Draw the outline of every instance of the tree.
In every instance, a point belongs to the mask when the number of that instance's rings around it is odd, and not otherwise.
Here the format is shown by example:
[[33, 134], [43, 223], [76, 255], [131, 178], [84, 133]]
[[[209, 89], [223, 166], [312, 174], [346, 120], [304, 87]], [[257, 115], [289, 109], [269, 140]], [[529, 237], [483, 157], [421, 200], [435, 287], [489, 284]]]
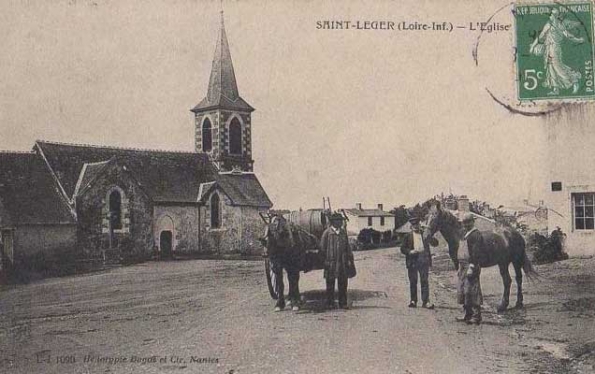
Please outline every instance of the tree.
[[393, 209], [389, 212], [395, 216], [395, 227], [398, 228], [408, 222], [409, 216], [408, 211], [404, 204], [400, 206]]

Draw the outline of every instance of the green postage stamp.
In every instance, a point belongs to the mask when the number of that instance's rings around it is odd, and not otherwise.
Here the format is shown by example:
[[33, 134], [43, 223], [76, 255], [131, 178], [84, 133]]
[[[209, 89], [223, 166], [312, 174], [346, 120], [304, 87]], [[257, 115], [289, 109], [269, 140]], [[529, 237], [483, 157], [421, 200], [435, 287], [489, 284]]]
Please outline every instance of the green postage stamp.
[[589, 1], [581, 2], [558, 2], [535, 4], [517, 4], [514, 11], [516, 30], [518, 98], [524, 100], [595, 99], [594, 73], [593, 26], [593, 4]]

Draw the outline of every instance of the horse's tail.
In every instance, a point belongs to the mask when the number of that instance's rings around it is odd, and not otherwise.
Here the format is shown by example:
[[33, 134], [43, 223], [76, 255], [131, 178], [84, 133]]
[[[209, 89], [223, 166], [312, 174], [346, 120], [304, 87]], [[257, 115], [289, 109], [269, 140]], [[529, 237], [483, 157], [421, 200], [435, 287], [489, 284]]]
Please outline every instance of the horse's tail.
[[524, 254], [524, 258], [522, 267], [528, 279], [533, 280], [537, 280], [540, 276], [540, 274], [536, 271], [527, 255], [526, 251]]
[[525, 274], [529, 280], [534, 280], [539, 279], [540, 275], [533, 266], [532, 263], [527, 254], [526, 247], [526, 243], [522, 235], [518, 232], [514, 232], [511, 236], [511, 244], [518, 248], [520, 254], [522, 254], [521, 262], [522, 268]]

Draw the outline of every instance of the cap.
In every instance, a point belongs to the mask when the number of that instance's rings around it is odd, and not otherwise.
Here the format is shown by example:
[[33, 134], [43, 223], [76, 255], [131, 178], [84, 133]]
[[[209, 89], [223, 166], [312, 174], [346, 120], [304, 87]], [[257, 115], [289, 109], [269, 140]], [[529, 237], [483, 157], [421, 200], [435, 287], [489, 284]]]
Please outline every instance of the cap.
[[463, 216], [462, 221], [463, 222], [472, 222], [476, 219], [475, 218], [472, 213], [467, 213]]
[[409, 218], [409, 222], [412, 224], [416, 224], [420, 222], [420, 218], [416, 216], [414, 216]]
[[344, 218], [342, 214], [340, 213], [334, 213], [330, 215], [329, 220], [332, 221], [337, 221], [341, 220], [341, 222]]

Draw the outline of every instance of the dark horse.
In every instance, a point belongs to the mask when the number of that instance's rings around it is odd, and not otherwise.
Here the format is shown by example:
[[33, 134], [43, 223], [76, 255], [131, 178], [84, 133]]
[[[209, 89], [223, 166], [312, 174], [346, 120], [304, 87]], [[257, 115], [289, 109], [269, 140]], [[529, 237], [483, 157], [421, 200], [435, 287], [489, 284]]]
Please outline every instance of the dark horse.
[[306, 249], [317, 248], [317, 239], [313, 236], [289, 222], [283, 216], [272, 216], [267, 226], [263, 243], [266, 249], [265, 257], [268, 257], [270, 264], [270, 271], [267, 275], [270, 280], [269, 286], [272, 291], [271, 294], [277, 299], [276, 310], [280, 310], [285, 308], [283, 269], [287, 272], [287, 276], [289, 284], [289, 292], [288, 297], [294, 309], [297, 309], [300, 302], [299, 279], [299, 272], [311, 270], [313, 265], [306, 254]]
[[[512, 263], [516, 274], [517, 292], [516, 308], [523, 308], [522, 282], [523, 272], [529, 277], [537, 274], [527, 256], [525, 248], [525, 240], [519, 232], [508, 227], [500, 232], [490, 231], [481, 231], [484, 241], [484, 247], [480, 249], [479, 258], [480, 267], [484, 268], [498, 265], [503, 282], [504, 288], [503, 298], [497, 310], [501, 313], [508, 308], [512, 281], [509, 271], [509, 264]], [[430, 211], [428, 219], [428, 227], [424, 233], [427, 239], [431, 238], [436, 232], [440, 232], [448, 244], [449, 255], [457, 270], [459, 266], [457, 255], [460, 241], [464, 235], [462, 226], [457, 217], [448, 211], [441, 209], [439, 202]]]

